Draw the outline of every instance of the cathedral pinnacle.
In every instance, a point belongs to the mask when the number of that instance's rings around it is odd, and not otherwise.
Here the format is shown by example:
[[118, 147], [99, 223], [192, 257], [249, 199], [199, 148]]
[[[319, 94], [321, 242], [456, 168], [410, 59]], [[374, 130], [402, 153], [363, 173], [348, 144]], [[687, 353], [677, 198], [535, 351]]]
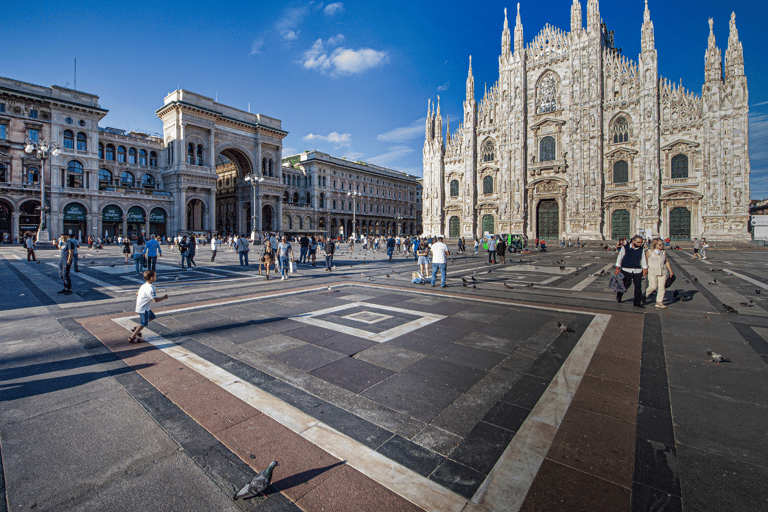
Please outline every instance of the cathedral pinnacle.
[[572, 5], [571, 12], [571, 32], [580, 33], [582, 28], [582, 11], [581, 4], [579, 0], [574, 0]]
[[648, 0], [645, 1], [644, 19], [641, 32], [641, 48], [643, 52], [653, 52], [655, 45], [654, 30], [653, 23], [650, 18], [650, 14], [648, 6]]
[[510, 33], [508, 23], [507, 14], [507, 10], [505, 7], [504, 12], [504, 25], [502, 37], [502, 55], [506, 55], [511, 52], [510, 41]]
[[736, 15], [732, 11], [730, 22], [730, 30], [727, 50], [725, 53], [725, 73], [726, 77], [744, 76], [743, 48], [738, 35], [735, 21]]
[[587, 7], [587, 29], [589, 33], [594, 35], [600, 33], [600, 27], [601, 21], [599, 9], [599, 4], [598, 0], [588, 0]]
[[469, 67], [467, 80], [466, 87], [466, 101], [474, 100], [474, 81], [472, 69], [472, 58], [470, 54], [469, 61]]
[[520, 4], [518, 1], [517, 6], [517, 10], [516, 23], [514, 33], [514, 51], [523, 51], [523, 28], [521, 20], [520, 11]]

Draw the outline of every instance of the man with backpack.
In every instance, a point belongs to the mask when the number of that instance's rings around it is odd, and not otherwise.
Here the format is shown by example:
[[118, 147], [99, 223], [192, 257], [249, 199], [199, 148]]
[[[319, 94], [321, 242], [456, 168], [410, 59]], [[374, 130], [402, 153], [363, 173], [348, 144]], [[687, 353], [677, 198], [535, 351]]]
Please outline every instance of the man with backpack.
[[332, 238], [329, 238], [325, 244], [326, 260], [326, 272], [330, 272], [332, 268], [332, 264], [333, 258], [335, 251], [335, 244]]
[[240, 235], [237, 241], [237, 245], [236, 246], [241, 266], [249, 266], [248, 259], [249, 245], [248, 239], [244, 235]]

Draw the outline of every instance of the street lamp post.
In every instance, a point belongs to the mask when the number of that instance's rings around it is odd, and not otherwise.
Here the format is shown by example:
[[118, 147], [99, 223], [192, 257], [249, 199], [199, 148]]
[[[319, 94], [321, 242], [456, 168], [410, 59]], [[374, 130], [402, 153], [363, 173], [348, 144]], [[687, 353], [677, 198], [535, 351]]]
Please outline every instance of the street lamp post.
[[251, 239], [254, 243], [256, 239], [256, 217], [257, 219], [256, 210], [256, 202], [257, 196], [256, 192], [257, 186], [261, 183], [266, 179], [260, 176], [258, 177], [254, 174], [250, 174], [244, 178], [244, 179], [250, 183], [252, 190], [253, 195], [252, 204], [252, 228]]
[[57, 143], [46, 144], [45, 139], [40, 144], [31, 140], [26, 143], [25, 152], [29, 154], [36, 152], [36, 156], [42, 163], [40, 174], [40, 192], [41, 196], [40, 215], [40, 225], [38, 230], [37, 239], [38, 242], [48, 242], [50, 238], [47, 228], [45, 214], [49, 210], [45, 205], [45, 182], [44, 177], [45, 161], [49, 159], [51, 155], [58, 156], [61, 150]]
[[351, 235], [353, 240], [355, 239], [356, 227], [356, 197], [359, 195], [357, 191], [353, 191], [355, 192], [348, 192], [347, 195], [353, 199], [353, 224], [352, 231]]

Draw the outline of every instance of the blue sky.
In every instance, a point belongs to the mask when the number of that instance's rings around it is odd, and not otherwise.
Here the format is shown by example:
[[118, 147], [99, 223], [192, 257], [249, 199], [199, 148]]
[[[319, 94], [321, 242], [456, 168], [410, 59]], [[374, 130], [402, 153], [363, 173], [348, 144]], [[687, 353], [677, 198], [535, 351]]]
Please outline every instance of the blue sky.
[[[3, 7], [4, 52], [0, 60], [0, 75], [43, 85], [74, 85], [73, 64], [77, 57], [77, 89], [100, 95], [101, 106], [110, 110], [101, 125], [160, 133], [162, 123], [153, 115], [167, 93], [179, 87], [216, 98], [223, 103], [281, 119], [289, 134], [284, 141], [284, 154], [313, 149], [421, 175], [421, 157], [427, 100], [440, 95], [443, 114], [452, 116], [454, 130], [462, 114], [468, 58], [472, 54], [478, 102], [484, 87], [497, 81], [504, 7], [508, 8], [512, 26], [517, 3], [491, 0], [477, 3], [453, 0], [412, 2], [392, 1], [297, 2], [261, 1], [199, 2], [112, 1], [12, 3]], [[725, 54], [731, 10], [736, 12], [750, 94], [750, 138], [753, 198], [768, 198], [768, 47], [765, 43], [766, 3], [753, 1], [651, 0], [649, 5], [654, 26], [660, 74], [701, 94], [709, 17], [713, 17], [716, 41]], [[602, 0], [601, 15], [625, 56], [638, 59], [644, 0]], [[547, 23], [569, 31], [571, 0], [521, 1], [521, 13], [526, 45]], [[582, 11], [586, 18], [586, 0], [582, 1]]]

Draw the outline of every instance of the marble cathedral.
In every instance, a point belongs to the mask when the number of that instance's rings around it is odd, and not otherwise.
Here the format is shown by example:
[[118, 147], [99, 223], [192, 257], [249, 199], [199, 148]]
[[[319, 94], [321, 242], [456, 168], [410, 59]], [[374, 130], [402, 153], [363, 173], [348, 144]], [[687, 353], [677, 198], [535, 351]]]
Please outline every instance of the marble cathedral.
[[636, 63], [622, 54], [600, 17], [598, 0], [587, 1], [586, 29], [583, 25], [581, 1], [572, 1], [570, 32], [548, 25], [525, 46], [519, 4], [513, 36], [505, 12], [498, 80], [477, 104], [470, 56], [462, 123], [452, 134], [448, 125], [444, 137], [439, 103], [429, 103], [423, 154], [424, 188], [423, 207], [424, 233], [471, 237], [489, 233], [522, 233], [531, 238], [615, 239], [641, 232], [683, 241], [703, 236], [711, 240], [747, 240], [750, 166], [748, 143], [748, 93], [742, 49], [733, 13], [724, 63], [713, 32], [713, 19], [709, 20], [709, 38], [705, 56], [705, 79], [700, 96], [659, 75], [653, 25], [646, 0], [641, 33], [641, 52]]

